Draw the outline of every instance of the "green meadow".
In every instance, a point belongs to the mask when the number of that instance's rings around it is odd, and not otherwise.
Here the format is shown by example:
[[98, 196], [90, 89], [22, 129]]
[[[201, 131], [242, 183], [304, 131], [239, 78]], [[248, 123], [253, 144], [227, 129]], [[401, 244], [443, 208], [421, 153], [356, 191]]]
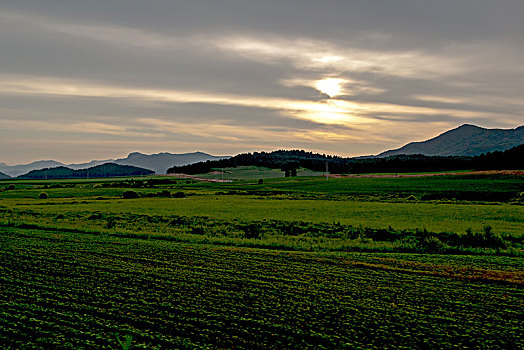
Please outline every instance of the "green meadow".
[[[142, 228], [147, 231], [147, 227], [138, 227], [125, 215], [158, 216], [167, 218], [171, 216], [206, 217], [223, 221], [259, 222], [275, 220], [287, 222], [297, 222], [335, 224], [374, 229], [391, 229], [409, 231], [424, 230], [435, 233], [442, 232], [464, 234], [468, 229], [478, 232], [488, 226], [497, 234], [518, 237], [523, 234], [524, 212], [522, 204], [524, 185], [523, 177], [513, 176], [473, 176], [469, 175], [407, 178], [371, 178], [367, 177], [328, 179], [317, 177], [275, 178], [262, 181], [252, 180], [220, 183], [200, 182], [184, 179], [160, 178], [148, 178], [129, 180], [98, 181], [94, 180], [57, 182], [33, 181], [14, 181], [15, 189], [0, 192], [0, 204], [4, 209], [3, 220], [9, 216], [14, 222], [18, 213], [31, 212], [30, 223], [35, 224], [50, 220], [55, 227], [73, 227], [78, 224], [87, 229], [93, 222], [86, 219], [94, 212], [109, 216], [113, 215], [116, 222], [114, 229]], [[127, 190], [135, 192], [139, 198], [123, 199], [122, 194]], [[41, 192], [47, 193], [47, 200], [38, 199]], [[172, 198], [175, 192], [183, 193], [183, 198]], [[168, 194], [157, 196], [162, 191]], [[155, 232], [163, 229], [157, 226]]]
[[522, 260], [524, 232], [524, 177], [506, 175], [454, 175], [423, 177], [376, 177], [326, 178], [320, 176], [266, 177], [268, 169], [237, 169], [229, 175], [245, 180], [219, 183], [169, 177], [30, 181], [18, 180], [0, 181], [0, 342], [10, 349], [64, 348], [69, 349], [180, 349], [233, 348], [244, 349], [300, 349], [473, 348], [494, 349], [523, 347], [524, 264]]

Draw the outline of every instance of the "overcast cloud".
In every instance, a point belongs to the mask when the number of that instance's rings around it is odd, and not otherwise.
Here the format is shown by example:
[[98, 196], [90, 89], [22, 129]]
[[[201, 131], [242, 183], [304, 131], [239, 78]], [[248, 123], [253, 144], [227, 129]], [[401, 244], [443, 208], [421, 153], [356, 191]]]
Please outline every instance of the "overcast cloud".
[[494, 128], [513, 128], [524, 124], [524, 1], [454, 0], [431, 1], [421, 0], [334, 0], [229, 1], [105, 0], [75, 1], [43, 0], [35, 1], [0, 1], [0, 162], [12, 164], [50, 158], [65, 162], [73, 162], [122, 157], [133, 151], [148, 153], [201, 151], [223, 155], [255, 151], [296, 148], [347, 156], [379, 153], [414, 140], [424, 140], [465, 123]]

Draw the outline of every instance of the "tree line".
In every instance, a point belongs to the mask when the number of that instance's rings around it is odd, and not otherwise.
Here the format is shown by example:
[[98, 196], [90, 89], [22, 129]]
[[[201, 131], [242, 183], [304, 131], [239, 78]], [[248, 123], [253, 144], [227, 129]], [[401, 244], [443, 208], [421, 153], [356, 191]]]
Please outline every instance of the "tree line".
[[345, 174], [415, 172], [423, 172], [457, 170], [524, 170], [524, 144], [507, 150], [491, 152], [472, 157], [462, 156], [427, 156], [419, 154], [413, 155], [398, 155], [381, 158], [376, 157], [360, 158], [350, 158], [314, 153], [301, 150], [280, 150], [272, 152], [257, 152], [240, 154], [230, 158], [196, 163], [182, 166], [175, 166], [169, 169], [166, 173], [202, 174], [210, 172], [214, 169], [227, 168], [242, 166], [256, 166], [283, 170], [288, 176], [296, 175], [296, 169], [301, 167], [320, 172], [326, 171], [326, 166], [330, 173]]

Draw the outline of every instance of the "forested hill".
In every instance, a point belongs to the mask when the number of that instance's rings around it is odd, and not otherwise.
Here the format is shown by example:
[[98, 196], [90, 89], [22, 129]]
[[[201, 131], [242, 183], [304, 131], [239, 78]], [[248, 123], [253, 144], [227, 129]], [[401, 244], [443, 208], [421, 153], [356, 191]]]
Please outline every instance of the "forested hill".
[[1, 172], [0, 173], [0, 179], [6, 179], [10, 178], [10, 176], [5, 174]]
[[18, 178], [29, 179], [52, 179], [75, 178], [92, 178], [130, 176], [153, 175], [154, 171], [147, 169], [131, 166], [114, 164], [113, 162], [104, 164], [84, 169], [74, 170], [63, 166], [38, 170], [34, 170], [24, 175], [19, 176]]
[[356, 174], [360, 173], [438, 171], [471, 169], [484, 170], [495, 170], [499, 169], [512, 170], [524, 170], [524, 144], [502, 152], [498, 151], [473, 157], [447, 156], [401, 155], [382, 158], [346, 158], [335, 156], [323, 155], [299, 150], [285, 151], [281, 150], [272, 152], [258, 152], [242, 154], [227, 159], [202, 162], [184, 166], [176, 166], [168, 169], [168, 173], [202, 174], [217, 169], [241, 166], [258, 166], [287, 171], [301, 167], [316, 171], [325, 171], [327, 165], [330, 173], [347, 174], [352, 173]]

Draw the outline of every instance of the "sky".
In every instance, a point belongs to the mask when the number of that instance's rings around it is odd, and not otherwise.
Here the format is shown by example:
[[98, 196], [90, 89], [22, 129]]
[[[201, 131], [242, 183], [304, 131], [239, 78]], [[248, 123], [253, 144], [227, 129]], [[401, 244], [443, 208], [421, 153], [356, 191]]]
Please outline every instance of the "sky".
[[68, 163], [123, 157], [134, 151], [150, 154], [159, 152], [182, 153], [200, 151], [216, 155], [233, 155], [244, 152], [298, 149], [343, 156], [368, 155], [399, 147], [409, 142], [424, 140], [466, 123], [489, 128], [514, 128], [524, 124], [524, 1], [518, 0], [278, 0], [85, 0], [1, 0], [0, 5], [0, 161], [12, 165], [43, 159], [52, 159]]

